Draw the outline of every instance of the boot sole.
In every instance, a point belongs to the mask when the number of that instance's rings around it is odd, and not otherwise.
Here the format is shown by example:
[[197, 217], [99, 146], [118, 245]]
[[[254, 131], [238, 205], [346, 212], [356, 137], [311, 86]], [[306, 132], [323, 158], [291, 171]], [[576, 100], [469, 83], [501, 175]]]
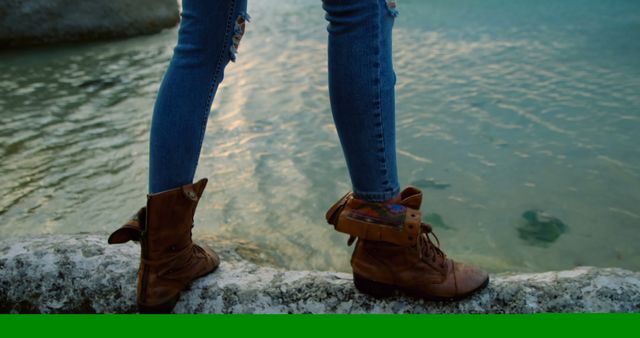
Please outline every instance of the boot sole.
[[419, 298], [430, 301], [454, 301], [466, 298], [483, 289], [489, 284], [489, 278], [486, 279], [484, 283], [467, 293], [451, 297], [444, 297], [421, 294], [413, 290], [385, 283], [376, 282], [354, 273], [353, 275], [355, 287], [361, 292], [377, 298], [388, 298], [394, 296], [399, 292], [401, 292], [412, 297]]
[[[138, 302], [138, 309], [140, 314], [166, 314], [171, 313], [180, 297], [182, 291], [173, 298], [166, 302], [158, 304], [152, 305], [146, 305]], [[203, 277], [214, 272], [218, 269], [219, 265], [216, 265], [213, 269], [194, 278], [193, 280]], [[189, 289], [190, 284], [183, 289], [184, 290]]]

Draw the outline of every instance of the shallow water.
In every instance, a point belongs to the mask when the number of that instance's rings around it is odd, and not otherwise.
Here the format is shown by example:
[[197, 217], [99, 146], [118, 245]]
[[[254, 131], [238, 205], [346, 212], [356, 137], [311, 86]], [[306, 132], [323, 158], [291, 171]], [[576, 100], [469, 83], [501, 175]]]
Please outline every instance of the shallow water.
[[[494, 271], [534, 271], [569, 268], [578, 265], [616, 266], [640, 270], [640, 124], [640, 2], [630, 1], [415, 1], [401, 0], [394, 35], [397, 93], [398, 161], [402, 185], [414, 184], [425, 189], [424, 206], [447, 253]], [[276, 7], [262, 0], [249, 3], [253, 19], [242, 42], [237, 63], [230, 65], [212, 108], [197, 175], [211, 179], [196, 216], [196, 235], [210, 234], [253, 241], [279, 264], [290, 268], [349, 270], [346, 236], [333, 231], [323, 220], [325, 209], [349, 189], [348, 176], [331, 117], [326, 86], [326, 27], [319, 1], [284, 1]], [[118, 41], [0, 52], [0, 237], [47, 233], [106, 232], [116, 228], [145, 201], [148, 135], [152, 104], [177, 36], [176, 28], [155, 35]], [[561, 223], [525, 224], [524, 212], [541, 209]]]

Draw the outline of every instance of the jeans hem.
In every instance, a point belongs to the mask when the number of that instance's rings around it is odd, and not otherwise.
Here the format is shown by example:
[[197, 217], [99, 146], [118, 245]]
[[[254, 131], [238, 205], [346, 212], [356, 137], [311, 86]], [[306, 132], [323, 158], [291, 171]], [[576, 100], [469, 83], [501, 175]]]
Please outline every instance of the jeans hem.
[[381, 192], [361, 192], [354, 189], [354, 194], [357, 198], [372, 202], [383, 202], [391, 199], [399, 195], [400, 191], [400, 187], [394, 187], [391, 191]]

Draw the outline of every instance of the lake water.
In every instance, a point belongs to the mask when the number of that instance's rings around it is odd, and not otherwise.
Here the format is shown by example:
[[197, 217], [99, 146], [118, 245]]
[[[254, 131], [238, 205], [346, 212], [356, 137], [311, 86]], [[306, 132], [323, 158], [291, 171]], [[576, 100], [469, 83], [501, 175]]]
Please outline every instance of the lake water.
[[[583, 0], [545, 1], [417, 1], [402, 0], [394, 33], [396, 75], [399, 170], [402, 185], [414, 184], [425, 189], [424, 208], [448, 254], [494, 271], [535, 271], [570, 268], [579, 265], [614, 266], [640, 270], [640, 12], [640, 2]], [[209, 120], [197, 176], [211, 179], [196, 216], [196, 236], [212, 235], [253, 242], [279, 265], [290, 268], [349, 271], [347, 237], [334, 231], [323, 219], [326, 209], [351, 187], [330, 112], [326, 82], [326, 26], [319, 0], [277, 2], [253, 1], [248, 7], [253, 19], [242, 42], [237, 63], [229, 65]], [[148, 136], [152, 105], [176, 39], [177, 28], [154, 35], [117, 41], [0, 52], [0, 233], [2, 237], [52, 233], [107, 232], [116, 228], [144, 203], [147, 184]], [[523, 213], [542, 209], [554, 222], [527, 225]]]

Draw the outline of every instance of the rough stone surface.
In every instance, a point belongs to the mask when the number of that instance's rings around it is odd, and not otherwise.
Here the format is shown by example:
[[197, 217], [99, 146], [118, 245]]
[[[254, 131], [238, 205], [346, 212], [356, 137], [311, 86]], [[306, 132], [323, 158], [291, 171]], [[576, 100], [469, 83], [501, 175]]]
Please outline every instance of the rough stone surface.
[[[379, 300], [360, 294], [354, 289], [350, 274], [330, 272], [302, 271], [290, 271], [265, 265], [268, 260], [258, 254], [249, 243], [232, 243], [217, 238], [217, 248], [224, 260], [218, 271], [195, 282], [189, 291], [184, 292], [174, 311], [180, 313], [523, 313], [548, 312], [640, 312], [640, 273], [614, 268], [582, 267], [567, 271], [525, 274], [506, 274], [494, 275], [488, 288], [467, 300], [450, 303], [420, 301], [400, 296]], [[139, 249], [135, 244], [107, 246], [106, 235], [59, 235], [0, 240], [0, 313], [127, 313], [136, 312], [135, 299], [135, 288]], [[246, 257], [258, 263], [248, 262]]]
[[43, 44], [47, 43], [79, 41], [131, 36], [157, 32], [164, 28], [176, 25], [179, 20], [179, 8], [176, 0], [95, 0], [91, 1], [75, 0], [0, 0], [0, 48]]

